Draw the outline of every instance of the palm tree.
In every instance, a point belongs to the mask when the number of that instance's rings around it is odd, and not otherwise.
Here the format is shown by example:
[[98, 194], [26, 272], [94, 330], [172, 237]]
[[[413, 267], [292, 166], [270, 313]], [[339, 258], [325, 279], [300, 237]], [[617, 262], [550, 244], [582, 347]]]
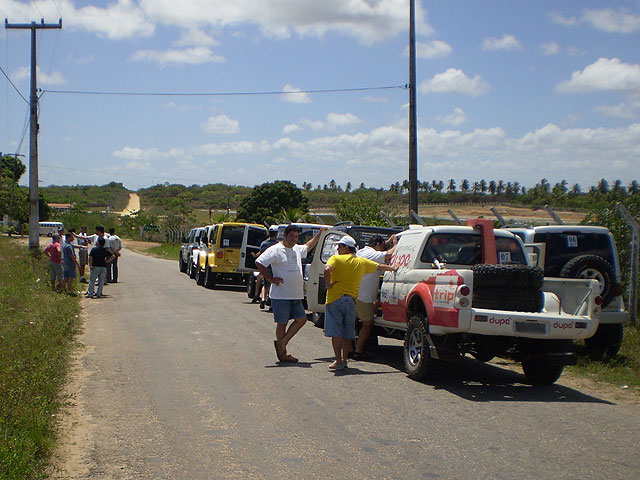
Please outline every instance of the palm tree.
[[480, 184], [480, 189], [481, 193], [486, 193], [487, 189], [487, 183], [485, 179], [481, 179]]
[[496, 193], [497, 188], [495, 180], [491, 180], [489, 183], [488, 190], [491, 195], [495, 195]]
[[576, 183], [572, 185], [571, 190], [571, 194], [575, 196], [579, 195], [581, 192], [581, 186], [577, 183]]
[[456, 190], [456, 183], [454, 179], [450, 179], [447, 188], [448, 192], [455, 192]]
[[597, 191], [603, 194], [605, 194], [609, 192], [609, 185], [607, 180], [603, 178], [598, 182], [597, 189]]
[[469, 179], [463, 179], [462, 183], [461, 184], [461, 189], [463, 193], [467, 193], [470, 189], [470, 184], [468, 180]]
[[499, 195], [503, 193], [505, 189], [504, 181], [503, 180], [499, 180], [497, 184], [496, 193]]
[[348, 181], [346, 185], [345, 190], [347, 193], [351, 192], [352, 186], [350, 181]]
[[637, 180], [632, 180], [634, 181], [631, 181], [628, 187], [628, 191], [629, 193], [634, 195], [640, 192], [640, 186]]

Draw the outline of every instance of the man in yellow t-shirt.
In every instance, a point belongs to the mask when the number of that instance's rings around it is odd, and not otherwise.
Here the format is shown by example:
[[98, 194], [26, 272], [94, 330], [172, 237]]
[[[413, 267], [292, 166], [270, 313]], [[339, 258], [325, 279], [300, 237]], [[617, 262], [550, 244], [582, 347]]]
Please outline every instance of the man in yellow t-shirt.
[[344, 236], [337, 242], [338, 254], [330, 257], [324, 270], [324, 276], [327, 289], [324, 335], [332, 338], [332, 344], [336, 360], [330, 366], [330, 370], [341, 370], [347, 367], [347, 356], [351, 349], [353, 340], [355, 336], [355, 305], [360, 285], [363, 275], [377, 271], [396, 271], [397, 267], [377, 263], [368, 259], [355, 256], [356, 246], [355, 240], [349, 236]]

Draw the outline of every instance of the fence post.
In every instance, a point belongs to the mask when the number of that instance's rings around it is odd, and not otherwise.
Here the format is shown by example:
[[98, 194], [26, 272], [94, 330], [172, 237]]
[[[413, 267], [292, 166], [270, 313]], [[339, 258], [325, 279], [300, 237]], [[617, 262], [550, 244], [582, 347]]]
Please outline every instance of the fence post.
[[631, 324], [635, 326], [637, 321], [638, 277], [639, 252], [640, 236], [640, 226], [637, 221], [633, 218], [622, 204], [618, 202], [617, 207], [623, 218], [632, 230], [630, 249], [630, 274], [629, 297], [629, 309]]

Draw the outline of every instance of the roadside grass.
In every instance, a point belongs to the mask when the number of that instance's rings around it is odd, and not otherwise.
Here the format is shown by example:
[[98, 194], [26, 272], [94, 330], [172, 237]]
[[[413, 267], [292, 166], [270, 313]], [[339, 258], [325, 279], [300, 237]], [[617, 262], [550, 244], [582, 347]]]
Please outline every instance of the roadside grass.
[[3, 236], [0, 239], [0, 479], [35, 479], [46, 478], [56, 440], [57, 416], [65, 401], [59, 393], [69, 369], [70, 353], [74, 345], [74, 338], [80, 329], [79, 299], [51, 291], [48, 273], [48, 261], [46, 257], [34, 258], [28, 254], [27, 248]]
[[150, 248], [145, 250], [144, 252], [153, 256], [166, 259], [175, 260], [177, 261], [179, 257], [180, 245], [169, 244], [167, 243], [163, 243], [161, 244]]
[[601, 381], [621, 386], [636, 387], [640, 387], [640, 331], [637, 327], [629, 326], [625, 326], [624, 335], [622, 346], [619, 354], [615, 357], [598, 361], [593, 360], [588, 357], [585, 346], [577, 343], [576, 348], [576, 352], [578, 357], [578, 361], [577, 365], [568, 367], [567, 370], [575, 374]]

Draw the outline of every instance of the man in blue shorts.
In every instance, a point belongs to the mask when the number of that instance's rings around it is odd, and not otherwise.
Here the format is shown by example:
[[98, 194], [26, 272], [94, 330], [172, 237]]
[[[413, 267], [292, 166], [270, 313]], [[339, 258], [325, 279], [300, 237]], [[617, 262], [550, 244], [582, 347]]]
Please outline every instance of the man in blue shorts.
[[[297, 243], [300, 230], [297, 226], [290, 225], [285, 228], [283, 240], [273, 245], [263, 252], [256, 261], [257, 268], [265, 280], [271, 283], [270, 296], [276, 327], [276, 338], [274, 344], [279, 362], [298, 362], [297, 358], [287, 353], [286, 348], [290, 340], [302, 327], [306, 322], [306, 313], [302, 301], [304, 297], [302, 264], [301, 260], [307, 256], [308, 251], [314, 248], [317, 243], [320, 232], [305, 244], [299, 246]], [[294, 320], [287, 330], [287, 325], [290, 319]], [[267, 268], [271, 266], [272, 274]]]
[[74, 233], [66, 233], [66, 242], [62, 245], [63, 263], [63, 279], [62, 284], [64, 289], [66, 289], [66, 293], [73, 294], [73, 282], [76, 277], [76, 268], [79, 268], [79, 264], [75, 254], [73, 242], [74, 240]]

